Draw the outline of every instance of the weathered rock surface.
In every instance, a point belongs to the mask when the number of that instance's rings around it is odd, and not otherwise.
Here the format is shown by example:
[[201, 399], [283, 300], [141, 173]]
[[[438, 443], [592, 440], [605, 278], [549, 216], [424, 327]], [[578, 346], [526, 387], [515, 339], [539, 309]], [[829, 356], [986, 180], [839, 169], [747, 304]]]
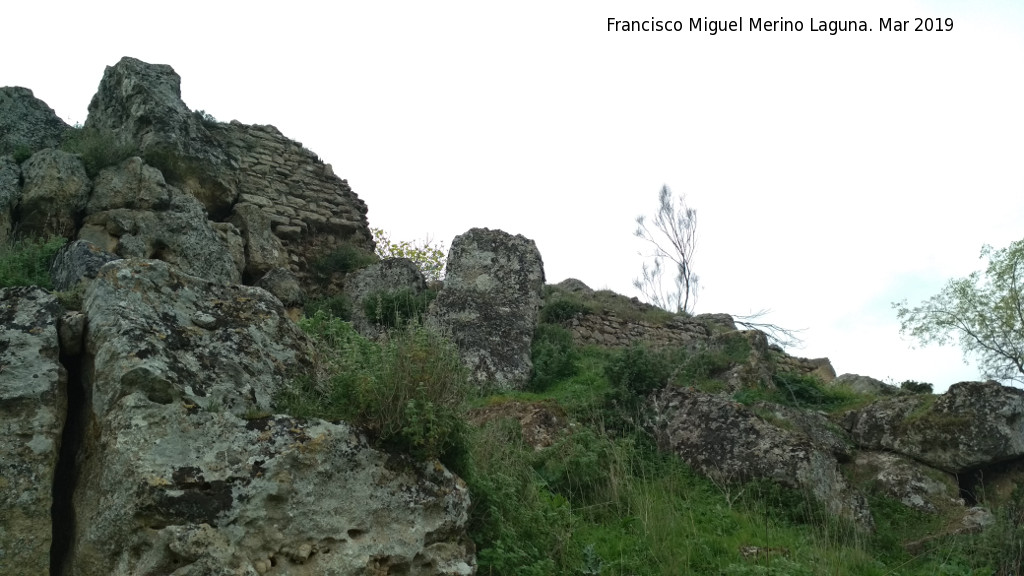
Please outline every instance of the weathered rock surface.
[[811, 495], [831, 512], [851, 520], [865, 528], [872, 528], [873, 522], [866, 500], [845, 479], [830, 446], [820, 446], [798, 431], [779, 427], [758, 416], [755, 412], [723, 395], [708, 394], [693, 389], [669, 386], [652, 395], [650, 403], [650, 426], [660, 448], [675, 453], [697, 470], [719, 482], [731, 484], [761, 478], [769, 479]]
[[255, 286], [265, 289], [279, 299], [285, 307], [294, 307], [299, 306], [303, 303], [305, 296], [297, 277], [287, 269], [283, 268], [274, 268], [268, 272], [256, 282]]
[[[218, 221], [230, 218], [234, 209], [233, 223], [246, 234], [248, 260], [245, 267], [249, 281], [253, 281], [274, 267], [287, 266], [300, 275], [305, 291], [318, 288], [304, 277], [310, 262], [343, 241], [373, 250], [373, 242], [366, 218], [367, 206], [352, 192], [351, 188], [312, 152], [282, 135], [274, 126], [249, 126], [237, 122], [219, 123], [189, 111], [180, 98], [180, 78], [170, 66], [150, 64], [126, 57], [107, 69], [91, 104], [86, 128], [115, 134], [120, 142], [136, 147], [149, 162], [161, 170], [168, 183], [199, 200], [209, 218]], [[253, 208], [235, 208], [240, 202]]]
[[10, 156], [0, 156], [0, 244], [4, 244], [9, 238], [13, 223], [14, 209], [21, 195], [20, 180], [20, 168]]
[[570, 332], [578, 345], [596, 345], [615, 348], [623, 348], [639, 343], [653, 347], [685, 346], [710, 338], [711, 332], [704, 323], [680, 317], [663, 324], [639, 319], [635, 320], [623, 318], [608, 310], [597, 313], [581, 313], [566, 321], [564, 325]]
[[44, 102], [35, 97], [32, 91], [21, 87], [1, 87], [0, 92], [0, 156], [11, 154], [24, 149], [33, 152], [46, 148], [54, 148], [59, 145], [63, 136], [70, 127]]
[[67, 375], [59, 360], [57, 324], [61, 309], [55, 298], [40, 288], [0, 288], [0, 574], [15, 576], [49, 574], [52, 527], [51, 507], [53, 503], [52, 495], [67, 405]]
[[[200, 203], [193, 197], [165, 185], [159, 171], [145, 169], [132, 158], [115, 168], [104, 172], [111, 176], [96, 179], [98, 184], [123, 180], [133, 173], [140, 177], [139, 190], [151, 190], [139, 201], [149, 205], [153, 201], [163, 206], [160, 189], [166, 190], [166, 209], [135, 209], [133, 203], [124, 207], [120, 200], [131, 201], [131, 197], [108, 191], [105, 187], [99, 188], [93, 196], [102, 199], [95, 205], [100, 207], [117, 206], [112, 208], [87, 214], [78, 234], [79, 238], [92, 242], [102, 249], [125, 258], [159, 259], [177, 266], [186, 273], [221, 283], [237, 283], [241, 281], [241, 274], [231, 253], [230, 242], [211, 225]], [[127, 174], [110, 175], [119, 172]]]
[[887, 384], [879, 380], [870, 377], [854, 374], [846, 373], [834, 379], [831, 383], [833, 387], [844, 387], [855, 393], [876, 396], [892, 396], [904, 393], [898, 387]]
[[939, 396], [927, 395], [901, 396], [876, 402], [862, 409], [847, 414], [844, 424], [855, 443], [867, 449], [892, 451], [953, 474], [963, 473], [975, 468], [1024, 457], [1024, 390], [1005, 386], [993, 381], [983, 382], [962, 382], [951, 386], [947, 392]]
[[171, 190], [160, 171], [148, 165], [140, 157], [133, 157], [125, 160], [118, 165], [102, 169], [97, 175], [93, 184], [93, 189], [86, 207], [87, 213], [92, 214], [117, 209], [124, 209], [154, 211], [163, 211], [170, 208], [172, 196]]
[[123, 260], [107, 264], [87, 287], [84, 307], [90, 321], [86, 341], [90, 421], [74, 505], [78, 520], [69, 565], [71, 575], [174, 574], [178, 576], [220, 574], [470, 574], [474, 571], [473, 547], [464, 534], [469, 500], [465, 485], [437, 463], [418, 463], [372, 450], [359, 433], [346, 425], [265, 416], [274, 393], [307, 365], [307, 341], [295, 325], [285, 319], [281, 303], [262, 289], [238, 285], [226, 286], [189, 276], [161, 261]]
[[81, 282], [90, 280], [96, 277], [101, 267], [108, 262], [119, 259], [119, 257], [109, 252], [104, 251], [91, 242], [84, 240], [75, 240], [62, 247], [55, 256], [50, 268], [50, 277], [56, 291], [66, 291], [71, 289]]
[[19, 231], [24, 234], [44, 237], [54, 235], [69, 238], [73, 236], [89, 196], [91, 184], [81, 160], [75, 155], [52, 149], [45, 149], [33, 155], [21, 165], [23, 184], [19, 204], [16, 211]]
[[892, 453], [868, 451], [859, 451], [852, 462], [853, 476], [861, 479], [883, 493], [901, 502], [908, 507], [931, 513], [935, 513], [955, 507], [963, 507], [963, 502], [960, 498], [958, 485], [955, 477], [947, 473], [926, 466], [908, 458]]
[[351, 320], [353, 327], [361, 334], [368, 337], [376, 337], [379, 331], [375, 319], [367, 317], [365, 310], [367, 299], [381, 292], [397, 292], [404, 291], [414, 297], [426, 290], [426, 282], [417, 265], [411, 260], [404, 258], [389, 258], [356, 271], [346, 278], [345, 293], [352, 304]]
[[544, 279], [543, 263], [534, 242], [520, 235], [513, 236], [503, 231], [475, 228], [454, 238], [448, 257], [444, 287], [430, 307], [430, 318], [450, 333], [473, 380], [479, 384], [504, 389], [521, 389], [529, 382], [532, 366], [530, 358], [532, 337], [536, 326]]

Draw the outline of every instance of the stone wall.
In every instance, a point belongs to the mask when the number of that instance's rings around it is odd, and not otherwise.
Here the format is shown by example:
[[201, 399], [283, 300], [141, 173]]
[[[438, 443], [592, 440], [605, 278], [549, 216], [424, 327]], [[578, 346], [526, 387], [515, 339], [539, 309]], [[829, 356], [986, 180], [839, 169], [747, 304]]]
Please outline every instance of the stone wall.
[[578, 314], [563, 324], [572, 334], [576, 345], [597, 345], [607, 347], [627, 347], [637, 342], [656, 347], [679, 346], [711, 337], [711, 332], [707, 326], [700, 322], [679, 318], [672, 320], [666, 325], [660, 325], [642, 320], [629, 320], [621, 318], [611, 311], [603, 311], [599, 313], [590, 313]]

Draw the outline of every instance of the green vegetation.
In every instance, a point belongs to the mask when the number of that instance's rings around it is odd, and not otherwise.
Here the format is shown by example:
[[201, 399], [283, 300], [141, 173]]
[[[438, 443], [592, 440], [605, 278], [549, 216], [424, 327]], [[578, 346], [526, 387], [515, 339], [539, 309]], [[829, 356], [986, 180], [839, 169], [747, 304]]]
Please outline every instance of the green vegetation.
[[318, 256], [310, 264], [312, 270], [322, 282], [328, 282], [334, 273], [347, 274], [359, 269], [370, 265], [378, 261], [378, 257], [374, 254], [365, 249], [350, 243], [342, 243], [333, 249]]
[[448, 463], [454, 462], [463, 447], [463, 408], [469, 388], [456, 350], [448, 341], [421, 326], [411, 323], [386, 334], [380, 342], [373, 342], [357, 334], [347, 322], [321, 312], [313, 317], [303, 319], [299, 325], [319, 343], [320, 358], [315, 374], [298, 379], [275, 399], [276, 409], [300, 417], [315, 417], [331, 420], [345, 420], [366, 428], [382, 447], [408, 452], [423, 458], [440, 458]]
[[0, 288], [18, 286], [37, 286], [48, 289], [52, 288], [49, 272], [50, 265], [56, 253], [67, 241], [62, 237], [52, 237], [48, 239], [33, 239], [29, 238], [16, 240], [7, 245], [0, 245]]
[[35, 150], [24, 144], [18, 144], [12, 152], [12, 156], [15, 162], [20, 165], [22, 163], [34, 154]]
[[[731, 485], [704, 478], [677, 458], [657, 451], [637, 416], [645, 394], [665, 384], [712, 390], [725, 388], [718, 378], [747, 359], [750, 344], [744, 338], [724, 338], [705, 348], [654, 349], [638, 345], [622, 350], [574, 346], [556, 311], [538, 328], [532, 353], [536, 372], [530, 392], [467, 395], [465, 381], [452, 346], [413, 322], [404, 322], [377, 344], [359, 336], [346, 323], [321, 311], [301, 324], [320, 344], [321, 357], [316, 370], [278, 398], [278, 409], [297, 415], [349, 420], [367, 428], [381, 447], [440, 457], [467, 481], [472, 498], [469, 531], [476, 544], [481, 576], [598, 574], [606, 576], [707, 575], [1010, 575], [1021, 571], [1024, 516], [1017, 505], [999, 508], [997, 524], [976, 535], [940, 536], [947, 518], [915, 511], [878, 493], [868, 492], [877, 527], [874, 533], [861, 532], [828, 514], [812, 497], [767, 480]], [[764, 400], [812, 409], [839, 410], [864, 398], [827, 388], [811, 376], [782, 372], [774, 374], [772, 389], [744, 391], [743, 401]], [[501, 408], [525, 403], [552, 406], [574, 423], [557, 434], [554, 445], [537, 451], [527, 443], [513, 414], [503, 418]], [[471, 425], [463, 420], [466, 405], [491, 413], [491, 419]], [[912, 553], [905, 545], [917, 541]]]
[[68, 131], [61, 146], [62, 150], [79, 155], [88, 176], [93, 179], [104, 168], [116, 165], [129, 158], [139, 153], [134, 146], [120, 142], [112, 132], [103, 131], [93, 128], [82, 128], [78, 127]]
[[988, 265], [984, 273], [976, 271], [964, 278], [950, 280], [940, 293], [911, 309], [905, 301], [892, 303], [901, 324], [901, 333], [908, 334], [924, 344], [934, 343], [947, 344], [955, 334], [965, 355], [977, 355], [979, 368], [985, 378], [1024, 382], [1024, 269], [1024, 240], [1020, 240], [1003, 249], [996, 250], [989, 246], [983, 246], [980, 257], [988, 259]]
[[900, 388], [908, 392], [916, 394], [933, 394], [933, 385], [930, 383], [919, 382], [911, 380], [907, 380], [900, 384]]
[[370, 293], [363, 299], [363, 311], [368, 318], [374, 321], [377, 325], [389, 328], [394, 328], [411, 321], [420, 323], [430, 304], [437, 295], [437, 290], [426, 290], [418, 293], [406, 288], [392, 291], [384, 290]]
[[413, 261], [419, 268], [424, 277], [428, 282], [442, 280], [444, 276], [447, 256], [443, 242], [435, 244], [430, 238], [423, 241], [393, 241], [387, 232], [378, 228], [371, 229], [376, 245], [376, 254], [380, 259], [395, 258], [406, 258]]
[[341, 293], [317, 299], [310, 299], [304, 304], [303, 313], [306, 317], [314, 317], [321, 310], [326, 314], [342, 320], [350, 320], [352, 313], [352, 304], [348, 297], [342, 293]]

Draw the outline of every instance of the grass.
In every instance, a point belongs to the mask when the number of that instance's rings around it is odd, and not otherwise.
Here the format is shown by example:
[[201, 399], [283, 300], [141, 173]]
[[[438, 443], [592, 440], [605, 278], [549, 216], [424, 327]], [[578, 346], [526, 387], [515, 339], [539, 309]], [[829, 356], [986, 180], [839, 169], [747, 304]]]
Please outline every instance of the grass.
[[31, 238], [16, 240], [6, 245], [0, 245], [0, 288], [18, 286], [37, 286], [48, 289], [52, 288], [49, 269], [54, 257], [59, 249], [66, 243], [66, 239], [59, 237], [52, 237], [48, 239], [35, 239]]
[[[903, 544], [940, 531], [945, 519], [908, 508], [880, 494], [868, 493], [877, 531], [866, 534], [827, 514], [814, 498], [764, 479], [740, 485], [715, 482], [696, 473], [674, 456], [657, 452], [639, 422], [639, 398], [655, 384], [695, 385], [714, 381], [714, 375], [746, 352], [727, 343], [708, 350], [612, 351], [596, 347], [565, 349], [564, 336], [553, 330], [533, 352], [543, 363], [562, 353], [570, 355], [572, 367], [546, 368], [550, 381], [530, 391], [462, 396], [439, 402], [454, 419], [468, 406], [499, 407], [510, 399], [556, 405], [573, 423], [552, 446], [538, 451], [527, 445], [516, 419], [497, 417], [479, 424], [443, 428], [458, 441], [433, 444], [433, 453], [460, 443], [459, 459], [448, 458], [468, 484], [473, 502], [468, 530], [477, 547], [480, 576], [557, 575], [653, 576], [686, 574], [707, 575], [825, 575], [850, 576], [1019, 574], [1021, 565], [1024, 516], [1019, 505], [998, 509], [999, 523], [979, 534], [939, 537], [912, 555]], [[320, 314], [303, 325], [325, 348], [341, 352], [323, 360], [329, 369], [305, 384], [307, 396], [294, 393], [282, 406], [301, 415], [354, 419], [382, 435], [395, 417], [406, 423], [391, 429], [410, 435], [390, 446], [416, 450], [418, 438], [435, 437], [421, 426], [433, 419], [415, 411], [403, 411], [416, 387], [397, 393], [402, 400], [388, 403], [374, 391], [402, 381], [442, 380], [426, 374], [455, 374], [456, 366], [442, 363], [436, 373], [425, 368], [432, 353], [445, 357], [445, 344], [411, 331], [411, 341], [398, 346], [374, 344], [353, 334], [344, 322]], [[837, 410], [864, 399], [826, 388], [812, 377], [776, 373], [774, 390], [758, 390], [761, 399], [812, 409]]]

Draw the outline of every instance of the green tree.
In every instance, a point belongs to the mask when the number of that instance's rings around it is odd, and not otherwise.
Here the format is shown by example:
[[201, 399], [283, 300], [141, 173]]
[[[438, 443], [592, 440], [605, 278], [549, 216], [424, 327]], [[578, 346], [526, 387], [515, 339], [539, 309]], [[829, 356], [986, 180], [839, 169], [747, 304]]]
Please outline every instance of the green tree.
[[910, 335], [924, 344], [932, 343], [947, 344], [956, 335], [965, 356], [976, 355], [981, 374], [987, 378], [1024, 382], [1024, 303], [1021, 292], [1024, 275], [1024, 240], [1012, 243], [1009, 247], [997, 250], [987, 245], [981, 249], [981, 258], [988, 258], [988, 265], [984, 272], [976, 271], [964, 278], [950, 280], [940, 293], [912, 308], [904, 301], [892, 303], [901, 324], [901, 333]]
[[[663, 186], [659, 194], [659, 208], [651, 222], [653, 229], [643, 215], [636, 217], [637, 227], [634, 234], [652, 245], [654, 249], [648, 256], [652, 258], [652, 265], [643, 264], [642, 278], [634, 280], [633, 284], [654, 305], [677, 314], [689, 314], [693, 312], [697, 296], [698, 279], [693, 270], [692, 265], [696, 242], [696, 232], [697, 218], [696, 211], [686, 204], [685, 196], [680, 196], [678, 202], [668, 186]], [[667, 258], [676, 273], [672, 290], [666, 292], [663, 284], [664, 262]]]
[[443, 242], [435, 243], [428, 238], [423, 241], [392, 241], [389, 234], [381, 228], [370, 228], [376, 244], [376, 253], [381, 259], [392, 258], [408, 258], [418, 265], [427, 281], [437, 281], [443, 279], [446, 262], [446, 253]]

